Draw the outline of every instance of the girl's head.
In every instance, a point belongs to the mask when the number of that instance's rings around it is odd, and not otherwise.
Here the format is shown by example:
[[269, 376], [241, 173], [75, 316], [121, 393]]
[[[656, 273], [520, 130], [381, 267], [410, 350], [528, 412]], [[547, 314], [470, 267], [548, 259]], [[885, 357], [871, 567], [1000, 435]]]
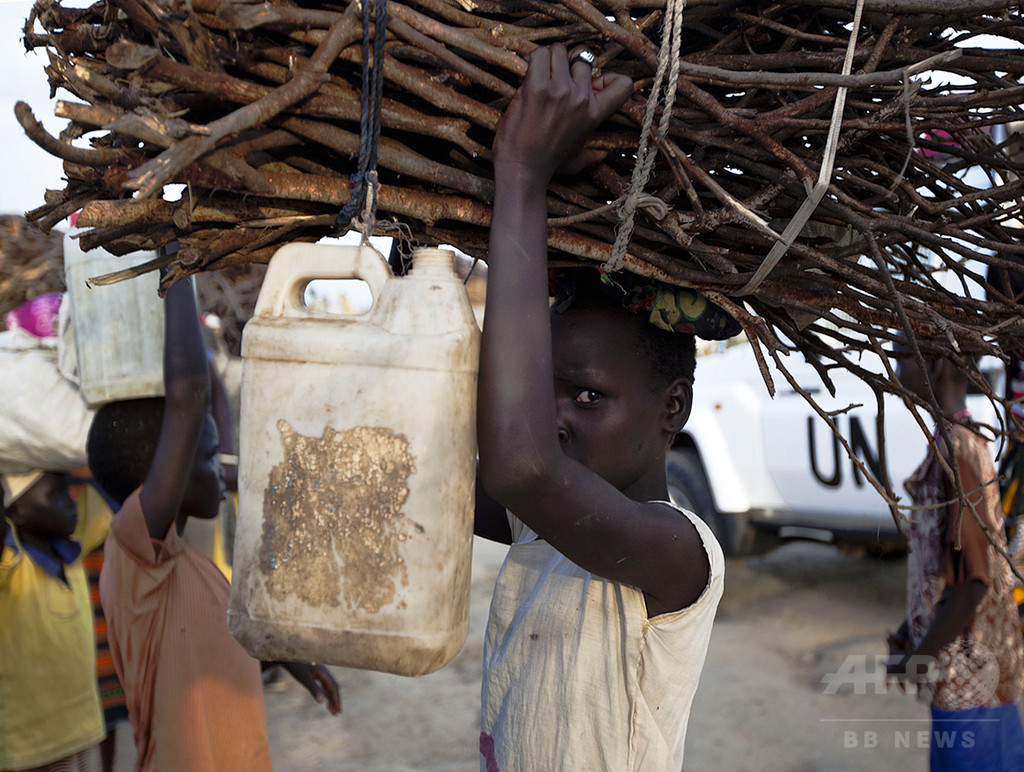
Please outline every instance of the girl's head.
[[611, 275], [591, 267], [552, 269], [549, 278], [549, 290], [553, 298], [553, 310], [560, 313], [570, 308], [585, 305], [625, 309], [648, 324], [639, 326], [639, 343], [647, 350], [659, 376], [669, 381], [678, 377], [688, 377], [692, 383], [695, 364], [695, 337], [719, 342], [737, 335], [743, 330], [737, 321], [697, 291], [626, 273]]
[[921, 369], [913, 358], [909, 356], [909, 349], [904, 349], [908, 354], [907, 358], [899, 359], [896, 370], [896, 375], [899, 382], [916, 396], [924, 400], [929, 399], [929, 384], [934, 384], [937, 380], [942, 369], [944, 360], [936, 358], [924, 358], [925, 370]]
[[[157, 397], [107, 403], [98, 409], [91, 425], [87, 443], [88, 464], [93, 477], [102, 489], [120, 504], [145, 481], [154, 459], [163, 421], [164, 399]], [[219, 446], [216, 427], [211, 415], [207, 412], [201, 431], [191, 472], [182, 503], [182, 513], [202, 518], [216, 517], [223, 494], [223, 472], [217, 460]]]
[[[903, 387], [925, 402], [930, 402], [930, 398], [934, 396], [941, 410], [949, 416], [964, 407], [968, 388], [968, 376], [953, 363], [942, 356], [926, 355], [922, 356], [923, 370], [918, 364], [912, 355], [910, 346], [903, 340], [897, 340], [893, 350], [899, 358], [895, 370], [896, 378]], [[977, 367], [977, 360], [972, 363]]]
[[[695, 325], [679, 311], [672, 317], [667, 313], [669, 305], [679, 306], [673, 301], [666, 301], [667, 294], [677, 290], [652, 280], [643, 280], [624, 273], [613, 278], [592, 268], [553, 270], [550, 282], [553, 299], [552, 308], [556, 318], [572, 309], [603, 308], [627, 312], [622, 319], [632, 318], [635, 343], [649, 367], [651, 377], [666, 383], [681, 377], [693, 381], [695, 366]], [[729, 319], [720, 310], [704, 301], [702, 317], [718, 320]]]
[[10, 475], [4, 481], [4, 499], [5, 515], [18, 529], [20, 533], [42, 539], [71, 537], [77, 522], [77, 510], [70, 494], [71, 474], [55, 471], [41, 471], [26, 475]]
[[695, 365], [695, 338], [690, 332], [669, 332], [650, 323], [646, 315], [636, 313], [623, 304], [623, 294], [601, 280], [596, 272], [588, 269], [572, 280], [571, 291], [558, 294], [552, 312], [552, 348], [557, 410], [558, 433], [564, 452], [625, 492], [656, 474], [664, 475], [665, 454], [675, 434], [682, 429], [688, 417], [692, 399], [692, 383]]

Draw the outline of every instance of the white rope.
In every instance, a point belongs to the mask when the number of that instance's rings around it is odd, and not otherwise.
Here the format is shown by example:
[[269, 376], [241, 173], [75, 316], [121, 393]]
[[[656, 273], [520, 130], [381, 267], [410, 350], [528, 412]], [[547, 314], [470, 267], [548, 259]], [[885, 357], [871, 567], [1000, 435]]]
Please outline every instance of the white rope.
[[[841, 86], [837, 91], [823, 159], [817, 180], [806, 199], [790, 221], [753, 276], [743, 288], [732, 294], [736, 297], [747, 295], [755, 291], [770, 272], [778, 263], [804, 227], [826, 192], [831, 180], [834, 162], [838, 147], [839, 136], [847, 91], [847, 87]], [[843, 76], [851, 73], [864, 0], [857, 0], [851, 34], [843, 64]]]
[[375, 213], [378, 194], [380, 186], [376, 169], [369, 171], [365, 173], [367, 189], [362, 209], [353, 219], [351, 225], [352, 229], [357, 230], [361, 235], [361, 246], [370, 246], [370, 238], [373, 234], [376, 221]]
[[629, 190], [620, 210], [615, 241], [609, 258], [602, 267], [609, 273], [619, 270], [624, 260], [628, 244], [633, 231], [636, 209], [645, 198], [644, 189], [650, 177], [656, 154], [656, 149], [649, 139], [657, 106], [662, 98], [662, 86], [666, 70], [670, 70], [668, 84], [664, 91], [664, 103], [658, 129], [665, 136], [668, 132], [676, 93], [680, 64], [682, 17], [686, 0], [668, 0], [666, 8], [658, 65], [646, 106], [644, 120]]
[[637, 207], [645, 211], [654, 220], [659, 221], [666, 217], [670, 209], [669, 205], [665, 201], [658, 197], [651, 194], [642, 193], [638, 196]]

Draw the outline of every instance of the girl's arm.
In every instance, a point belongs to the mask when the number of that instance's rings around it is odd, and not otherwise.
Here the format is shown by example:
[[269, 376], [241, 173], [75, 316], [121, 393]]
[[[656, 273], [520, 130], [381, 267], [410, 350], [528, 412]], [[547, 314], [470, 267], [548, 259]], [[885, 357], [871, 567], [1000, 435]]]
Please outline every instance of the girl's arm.
[[153, 461], [141, 493], [141, 503], [150, 536], [155, 539], [163, 539], [177, 518], [192, 470], [201, 427], [209, 405], [209, 383], [207, 359], [202, 339], [191, 280], [186, 278], [178, 281], [168, 289], [165, 298], [164, 376], [165, 400], [163, 419]]
[[502, 119], [495, 141], [495, 195], [488, 262], [488, 295], [483, 334], [478, 398], [478, 437], [480, 452], [480, 478], [487, 494], [522, 519], [545, 540], [579, 566], [602, 577], [632, 585], [645, 592], [649, 616], [683, 607], [696, 598], [707, 584], [707, 557], [698, 533], [690, 521], [665, 505], [633, 501], [602, 477], [563, 453], [558, 436], [547, 282], [547, 186], [555, 170], [576, 160], [589, 133], [623, 104], [633, 90], [628, 77], [609, 75], [594, 80], [587, 64], [570, 65], [564, 45], [534, 50], [525, 81]]
[[505, 508], [489, 496], [484, 491], [482, 482], [478, 479], [476, 483], [475, 492], [474, 534], [498, 543], [511, 544], [512, 540], [512, 535]]

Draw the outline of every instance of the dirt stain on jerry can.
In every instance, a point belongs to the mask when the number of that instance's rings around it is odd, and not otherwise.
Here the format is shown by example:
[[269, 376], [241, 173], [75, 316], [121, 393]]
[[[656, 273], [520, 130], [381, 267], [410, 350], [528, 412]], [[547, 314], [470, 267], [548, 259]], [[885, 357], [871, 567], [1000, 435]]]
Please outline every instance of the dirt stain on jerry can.
[[[228, 626], [248, 652], [259, 659], [307, 661], [418, 676], [440, 668], [460, 650], [468, 630], [476, 451], [475, 432], [476, 383], [480, 334], [465, 287], [454, 270], [454, 253], [435, 249], [416, 249], [410, 274], [396, 278], [373, 248], [293, 244], [280, 250], [270, 262], [254, 315], [243, 332], [242, 414], [239, 449], [239, 502]], [[348, 278], [365, 280], [375, 301], [363, 315], [333, 315], [307, 309], [302, 294], [311, 280]]]
[[[386, 428], [358, 427], [340, 433], [327, 427], [321, 437], [304, 437], [283, 420], [277, 422], [286, 459], [272, 469], [263, 499], [264, 517], [258, 564], [266, 577], [267, 592], [280, 599], [294, 594], [312, 606], [339, 606], [375, 612], [396, 600], [396, 585], [409, 582], [399, 547], [406, 537], [407, 524], [402, 507], [409, 495], [408, 478], [416, 470], [405, 437]], [[268, 517], [267, 513], [281, 513], [280, 518]], [[280, 571], [286, 564], [295, 570]]]

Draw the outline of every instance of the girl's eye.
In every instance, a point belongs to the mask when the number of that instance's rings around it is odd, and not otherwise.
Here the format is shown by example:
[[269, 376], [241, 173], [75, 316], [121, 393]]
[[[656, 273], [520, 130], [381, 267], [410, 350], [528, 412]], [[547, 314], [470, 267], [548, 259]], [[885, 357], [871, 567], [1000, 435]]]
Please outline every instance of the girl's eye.
[[578, 403], [588, 404], [593, 403], [599, 400], [601, 396], [599, 392], [588, 389], [583, 389], [576, 393], [575, 401]]

